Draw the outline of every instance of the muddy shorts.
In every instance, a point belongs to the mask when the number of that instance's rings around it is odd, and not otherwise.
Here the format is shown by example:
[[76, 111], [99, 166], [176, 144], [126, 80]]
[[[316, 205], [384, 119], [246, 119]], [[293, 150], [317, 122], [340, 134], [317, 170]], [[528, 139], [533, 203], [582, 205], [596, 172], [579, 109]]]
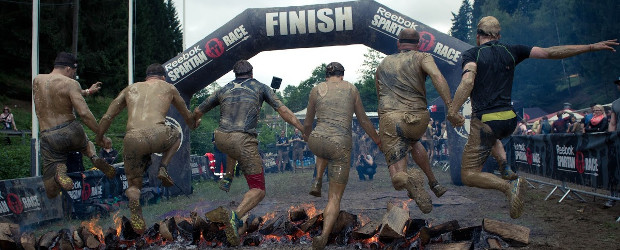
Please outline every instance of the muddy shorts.
[[158, 126], [146, 129], [136, 129], [127, 132], [124, 139], [124, 147], [123, 152], [124, 158], [125, 172], [128, 179], [142, 177], [144, 172], [151, 162], [151, 153], [162, 153], [170, 149], [180, 137], [178, 130], [170, 126], [164, 125], [158, 125]]
[[334, 181], [336, 183], [346, 185], [349, 177], [351, 144], [351, 137], [343, 136], [328, 136], [320, 134], [321, 133], [312, 132], [308, 139], [308, 146], [313, 153], [318, 157], [328, 160], [328, 175], [330, 182]]
[[73, 120], [43, 131], [40, 134], [40, 148], [43, 161], [43, 181], [48, 180], [55, 177], [56, 171], [57, 164], [66, 164], [69, 151], [70, 152], [84, 152], [88, 146], [88, 139], [80, 122]]
[[480, 171], [491, 152], [492, 148], [495, 144], [497, 140], [510, 136], [516, 128], [517, 124], [516, 114], [511, 110], [507, 111], [503, 111], [481, 115], [472, 114], [472, 118], [470, 124], [470, 132], [462, 157], [462, 162], [461, 171]]
[[239, 132], [222, 132], [216, 129], [215, 134], [215, 141], [217, 148], [228, 156], [238, 161], [238, 163], [245, 176], [259, 174], [263, 173], [263, 169], [262, 165], [263, 163], [258, 151], [258, 141], [256, 136], [247, 133]]
[[405, 157], [411, 144], [419, 140], [425, 132], [430, 118], [428, 111], [424, 110], [417, 112], [391, 112], [381, 115], [380, 114], [379, 131], [379, 135], [382, 143], [381, 148], [382, 151], [385, 155], [386, 161], [388, 166], [394, 164]]

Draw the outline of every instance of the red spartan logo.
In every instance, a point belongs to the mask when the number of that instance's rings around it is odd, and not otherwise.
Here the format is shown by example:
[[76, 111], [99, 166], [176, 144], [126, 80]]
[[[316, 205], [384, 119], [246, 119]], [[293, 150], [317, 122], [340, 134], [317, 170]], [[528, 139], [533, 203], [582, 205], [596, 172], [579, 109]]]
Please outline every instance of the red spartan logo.
[[583, 174], [584, 172], [584, 157], [582, 152], [581, 151], [577, 151], [575, 157], [575, 165], [576, 169], [579, 174]]
[[423, 52], [429, 51], [433, 48], [436, 42], [435, 39], [434, 35], [426, 31], [423, 31], [419, 33], [420, 37], [419, 44], [419, 51], [425, 51]]
[[214, 38], [210, 40], [205, 44], [205, 51], [208, 56], [212, 58], [216, 58], [222, 55], [225, 51], [223, 42], [217, 38]]
[[91, 187], [88, 183], [84, 183], [83, 186], [82, 193], [81, 195], [82, 201], [88, 200], [91, 195]]
[[15, 214], [21, 214], [23, 211], [23, 204], [19, 197], [15, 194], [13, 193], [9, 193], [7, 196], [7, 201], [9, 209]]
[[526, 156], [528, 164], [528, 165], [532, 165], [533, 159], [532, 153], [530, 148], [528, 148], [530, 147], [526, 148]]

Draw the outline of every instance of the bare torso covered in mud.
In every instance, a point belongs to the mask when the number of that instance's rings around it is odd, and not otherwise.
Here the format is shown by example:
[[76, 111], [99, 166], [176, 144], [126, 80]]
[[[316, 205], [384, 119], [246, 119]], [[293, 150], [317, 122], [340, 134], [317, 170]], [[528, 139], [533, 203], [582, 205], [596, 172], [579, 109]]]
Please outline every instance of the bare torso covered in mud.
[[[128, 110], [127, 131], [150, 128], [156, 125], [164, 125], [166, 115], [172, 102], [175, 106], [181, 105], [185, 106], [184, 102], [180, 96], [179, 92], [170, 84], [161, 80], [150, 80], [148, 81], [135, 83], [123, 90], [122, 94]], [[184, 112], [184, 110], [179, 110], [179, 112]]]
[[321, 135], [332, 136], [346, 136], [349, 140], [350, 145], [352, 114], [353, 116], [356, 100], [359, 96], [357, 89], [351, 83], [344, 81], [338, 82], [324, 82], [320, 83], [311, 91], [310, 98], [315, 102], [315, 106], [317, 122], [313, 132]]
[[387, 56], [378, 67], [376, 77], [377, 81], [378, 107], [378, 111], [379, 115], [394, 111], [422, 111], [426, 109], [426, 95], [425, 82], [427, 74], [423, 68], [425, 63], [434, 63], [430, 54], [416, 51], [409, 51]]
[[74, 112], [74, 109], [80, 116], [85, 125], [96, 132], [98, 128], [94, 117], [88, 107], [81, 93], [81, 89], [78, 82], [70, 78], [60, 74], [40, 74], [33, 80], [33, 88], [34, 100], [36, 108], [36, 112], [39, 122], [40, 130], [44, 131], [57, 126], [67, 123], [76, 119]]

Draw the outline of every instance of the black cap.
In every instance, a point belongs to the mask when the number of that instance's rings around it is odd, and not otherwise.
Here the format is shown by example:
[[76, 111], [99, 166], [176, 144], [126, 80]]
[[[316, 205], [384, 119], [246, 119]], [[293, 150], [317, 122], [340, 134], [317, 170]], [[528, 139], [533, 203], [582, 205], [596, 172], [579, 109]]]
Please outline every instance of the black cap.
[[54, 65], [63, 66], [67, 66], [75, 69], [78, 65], [77, 64], [77, 60], [75, 56], [73, 54], [65, 52], [60, 52], [57, 56], [54, 62]]
[[155, 64], [152, 64], [147, 67], [146, 74], [147, 77], [152, 76], [165, 76], [165, 70], [163, 66], [157, 63], [153, 63]]
[[614, 81], [614, 84], [620, 85], [620, 77], [618, 77], [618, 79]]
[[246, 60], [240, 60], [236, 62], [233, 67], [233, 72], [237, 75], [241, 75], [249, 73], [251, 73], [253, 69], [253, 66]]

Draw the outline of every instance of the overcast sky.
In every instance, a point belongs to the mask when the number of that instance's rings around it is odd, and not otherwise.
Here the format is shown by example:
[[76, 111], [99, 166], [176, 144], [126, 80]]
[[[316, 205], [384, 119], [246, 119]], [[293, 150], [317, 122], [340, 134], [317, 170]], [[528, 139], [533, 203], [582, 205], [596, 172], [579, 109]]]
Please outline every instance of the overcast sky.
[[[339, 46], [296, 49], [262, 52], [248, 60], [254, 67], [254, 77], [265, 84], [269, 84], [273, 75], [283, 78], [281, 91], [288, 85], [296, 86], [302, 81], [309, 78], [314, 68], [324, 63], [335, 61], [342, 63], [345, 68], [345, 80], [354, 83], [361, 77], [358, 70], [361, 66], [368, 47], [363, 45]], [[185, 1], [185, 26], [185, 46], [189, 47], [209, 35], [248, 8], [263, 8], [310, 5], [345, 1], [313, 0], [228, 0], [224, 1], [202, 0], [174, 0], [179, 16], [179, 20], [183, 24], [183, 1]], [[458, 0], [434, 0], [430, 1], [414, 0], [375, 0], [378, 2], [400, 13], [442, 32], [447, 33], [451, 26], [452, 12], [457, 13], [462, 1]], [[234, 79], [234, 75], [230, 72], [217, 80], [218, 84], [222, 85]]]

